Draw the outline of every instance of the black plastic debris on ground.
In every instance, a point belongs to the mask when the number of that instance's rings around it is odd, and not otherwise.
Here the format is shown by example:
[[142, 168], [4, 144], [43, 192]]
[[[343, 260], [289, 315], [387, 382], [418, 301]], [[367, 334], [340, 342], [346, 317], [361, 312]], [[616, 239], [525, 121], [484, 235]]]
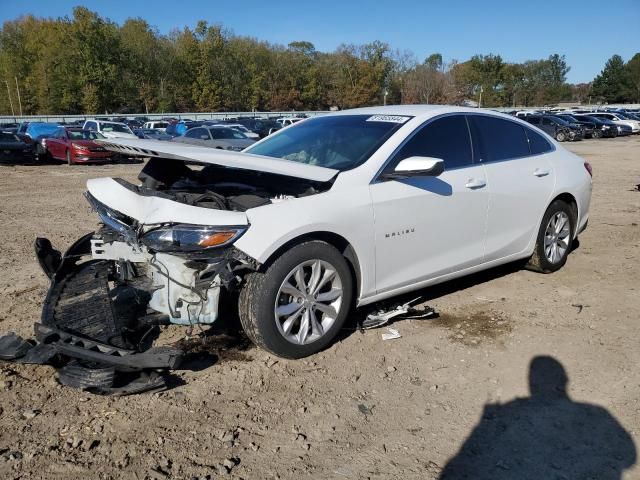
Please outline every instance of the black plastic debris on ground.
[[0, 337], [0, 359], [32, 364], [49, 364], [57, 368], [60, 384], [102, 395], [124, 395], [161, 390], [178, 381], [168, 372], [180, 366], [183, 355], [182, 349], [170, 346], [152, 347], [150, 340], [159, 327], [146, 321], [138, 321], [145, 318], [148, 294], [131, 286], [113, 287], [116, 274], [114, 262], [98, 260], [78, 262], [90, 253], [91, 233], [80, 239], [63, 255], [54, 250], [46, 239], [37, 239], [35, 249], [40, 263], [51, 282], [44, 304], [40, 323], [35, 324], [36, 341], [24, 339], [12, 332]]

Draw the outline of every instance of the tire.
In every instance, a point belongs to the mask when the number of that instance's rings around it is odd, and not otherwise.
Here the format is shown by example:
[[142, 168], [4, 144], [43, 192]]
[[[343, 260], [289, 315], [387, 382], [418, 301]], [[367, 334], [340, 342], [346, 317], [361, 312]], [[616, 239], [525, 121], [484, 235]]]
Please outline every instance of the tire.
[[[533, 254], [527, 264], [527, 268], [543, 273], [551, 273], [556, 271], [563, 267], [571, 250], [571, 246], [573, 241], [576, 223], [573, 209], [566, 203], [560, 200], [556, 200], [549, 207], [543, 217], [537, 236]], [[562, 229], [552, 228], [556, 225], [561, 224]]]
[[556, 133], [556, 139], [558, 142], [562, 142], [566, 141], [567, 137], [565, 132], [560, 131]]
[[66, 155], [65, 153], [66, 159], [66, 161], [69, 166], [71, 166], [73, 163], [70, 152], [70, 150], [66, 150]]
[[592, 138], [594, 139], [598, 139], [603, 137], [603, 133], [601, 130], [595, 129], [594, 129], [592, 133]]
[[[351, 308], [353, 295], [353, 282], [351, 270], [342, 254], [332, 246], [322, 241], [308, 241], [295, 246], [282, 254], [263, 272], [257, 272], [247, 275], [238, 300], [239, 318], [244, 331], [253, 343], [279, 357], [295, 359], [312, 355], [326, 348], [335, 338], [342, 327]], [[321, 285], [315, 293], [303, 287]], [[312, 272], [317, 272], [317, 282], [313, 281]], [[302, 277], [302, 288], [299, 284]], [[332, 278], [331, 271], [335, 272]]]

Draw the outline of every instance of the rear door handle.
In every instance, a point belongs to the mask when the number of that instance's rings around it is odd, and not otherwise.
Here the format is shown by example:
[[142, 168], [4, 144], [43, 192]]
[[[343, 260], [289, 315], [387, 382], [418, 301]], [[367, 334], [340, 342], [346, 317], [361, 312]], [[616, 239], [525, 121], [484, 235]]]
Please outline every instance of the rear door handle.
[[538, 177], [542, 177], [546, 176], [550, 174], [550, 170], [546, 169], [541, 169], [537, 168], [533, 173], [534, 175]]
[[482, 179], [480, 179], [470, 178], [465, 185], [466, 188], [472, 189], [476, 189], [481, 188], [486, 186], [486, 181]]

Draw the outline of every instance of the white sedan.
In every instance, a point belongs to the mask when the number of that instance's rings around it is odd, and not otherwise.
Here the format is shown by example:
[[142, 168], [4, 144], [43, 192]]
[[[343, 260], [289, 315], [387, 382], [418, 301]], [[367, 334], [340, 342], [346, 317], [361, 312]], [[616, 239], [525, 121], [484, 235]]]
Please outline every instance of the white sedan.
[[240, 153], [148, 140], [101, 140], [107, 149], [126, 154], [135, 153], [152, 157], [141, 172], [139, 186], [120, 179], [105, 178], [89, 180], [87, 196], [105, 225], [90, 238], [92, 259], [112, 261], [111, 282], [149, 290], [148, 307], [178, 324], [210, 324], [217, 320], [221, 290], [238, 292], [238, 311], [243, 328], [255, 344], [281, 357], [301, 358], [327, 347], [340, 331], [351, 309], [519, 259], [528, 259], [529, 267], [548, 274], [564, 266], [574, 241], [587, 224], [592, 185], [590, 165], [526, 122], [491, 111], [444, 106], [392, 106], [355, 109], [309, 119], [269, 136]]

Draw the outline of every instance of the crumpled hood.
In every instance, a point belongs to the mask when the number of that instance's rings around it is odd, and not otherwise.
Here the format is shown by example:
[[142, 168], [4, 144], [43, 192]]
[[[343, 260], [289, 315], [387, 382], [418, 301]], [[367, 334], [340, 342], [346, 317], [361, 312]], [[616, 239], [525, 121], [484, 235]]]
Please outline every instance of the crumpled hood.
[[241, 226], [249, 224], [245, 212], [227, 211], [203, 208], [184, 204], [168, 199], [150, 195], [142, 195], [126, 187], [112, 178], [98, 178], [88, 180], [87, 185], [88, 192], [97, 200], [108, 207], [134, 219], [144, 225], [154, 225], [166, 223], [184, 223], [197, 225], [218, 226]]
[[116, 152], [128, 155], [132, 154], [173, 160], [191, 161], [203, 164], [214, 164], [229, 167], [282, 175], [320, 182], [327, 182], [334, 178], [339, 172], [338, 170], [276, 158], [211, 148], [176, 142], [162, 142], [154, 140], [139, 139], [133, 140], [119, 138], [107, 140], [103, 139], [95, 141], [107, 149]]

